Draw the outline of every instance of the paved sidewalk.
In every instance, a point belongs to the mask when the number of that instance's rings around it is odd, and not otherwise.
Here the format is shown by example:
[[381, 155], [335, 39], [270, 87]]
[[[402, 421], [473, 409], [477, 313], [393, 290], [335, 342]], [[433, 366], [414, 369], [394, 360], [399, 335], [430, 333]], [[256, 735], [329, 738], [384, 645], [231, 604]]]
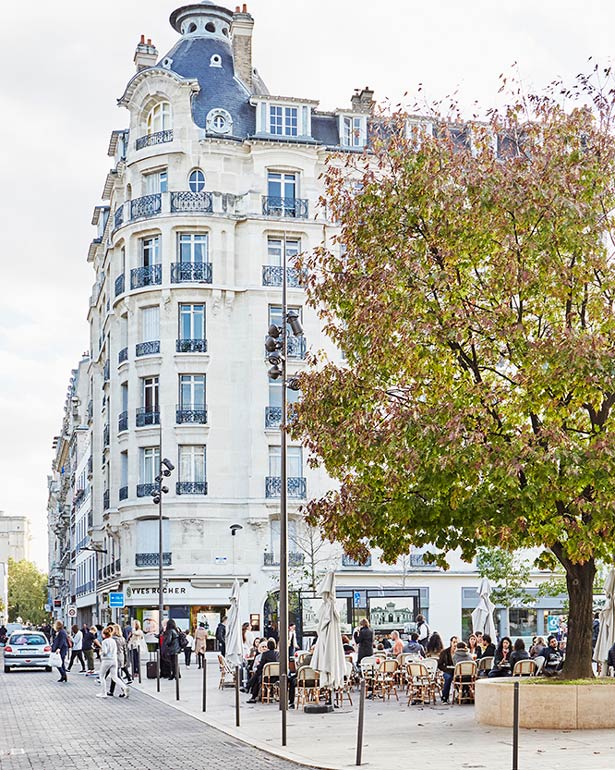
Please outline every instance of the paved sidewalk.
[[[488, 768], [492, 770], [507, 770], [512, 767], [512, 732], [508, 729], [478, 726], [474, 720], [474, 709], [471, 705], [425, 707], [408, 705], [400, 691], [400, 701], [366, 701], [365, 731], [363, 762], [372, 770], [387, 770], [410, 767], [422, 770], [464, 770], [468, 768]], [[156, 694], [156, 681], [143, 679], [141, 690], [244, 740], [251, 745], [319, 767], [339, 769], [354, 767], [355, 757], [358, 693], [352, 693], [353, 707], [347, 704], [330, 715], [308, 715], [301, 710], [288, 712], [288, 748], [281, 748], [280, 712], [276, 704], [246, 705], [247, 695], [241, 693], [241, 728], [235, 728], [234, 690], [218, 690], [219, 675], [217, 661], [210, 659], [208, 666], [208, 711], [202, 714], [202, 676], [194, 664], [188, 670], [181, 664], [180, 701], [176, 703], [174, 682], [162, 680], [160, 694]], [[521, 730], [519, 764], [520, 770], [613, 770], [615, 766], [615, 731], [553, 731]]]
[[134, 690], [128, 699], [111, 698], [104, 700], [94, 697], [101, 690], [92, 679], [73, 673], [67, 685], [58, 684], [55, 668], [53, 673], [26, 671], [0, 674], [0, 769], [5, 770], [70, 770], [106, 767], [116, 770], [296, 770], [297, 765], [259, 751], [161, 702]]

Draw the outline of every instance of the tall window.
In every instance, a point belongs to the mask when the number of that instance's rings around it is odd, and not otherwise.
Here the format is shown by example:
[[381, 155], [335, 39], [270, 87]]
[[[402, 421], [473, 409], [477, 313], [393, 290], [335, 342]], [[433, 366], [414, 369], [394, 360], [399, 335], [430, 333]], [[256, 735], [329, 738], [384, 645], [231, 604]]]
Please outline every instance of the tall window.
[[160, 340], [160, 310], [159, 306], [148, 307], [142, 308], [142, 341], [145, 342]]
[[206, 450], [205, 446], [195, 446], [179, 446], [179, 482], [204, 482], [206, 479]]
[[276, 198], [295, 199], [297, 191], [297, 175], [293, 173], [288, 173], [268, 171], [268, 196]]
[[191, 263], [202, 264], [208, 261], [208, 233], [180, 233], [178, 237], [178, 242], [179, 262], [184, 263]]
[[[282, 267], [282, 258], [284, 246], [284, 238], [276, 237], [268, 237], [268, 265]], [[292, 263], [301, 250], [301, 241], [298, 239], [291, 239], [287, 238], [285, 242], [286, 244], [286, 254], [288, 265]]]
[[[282, 407], [282, 383], [278, 380], [269, 379], [269, 406], [274, 407]], [[287, 403], [290, 404], [297, 402], [300, 397], [300, 392], [292, 390], [287, 388]]]
[[143, 267], [149, 267], [153, 265], [160, 264], [161, 260], [160, 245], [160, 236], [154, 236], [152, 237], [144, 238], [140, 240], [141, 261]]
[[[302, 455], [302, 447], [287, 447], [287, 474], [289, 478], [299, 478], [303, 476]], [[278, 445], [277, 447], [269, 447], [269, 475], [272, 477], [281, 477], [281, 449]]]
[[298, 135], [298, 107], [291, 107], [275, 105], [271, 105], [269, 114], [270, 120], [270, 133], [275, 135], [294, 136]]
[[[158, 554], [159, 546], [159, 521], [156, 519], [136, 520], [136, 534], [137, 552], [144, 553]], [[169, 523], [169, 519], [163, 519], [162, 524], [162, 535], [163, 551], [167, 552], [170, 550]]]
[[180, 375], [179, 380], [179, 401], [180, 409], [203, 409], [205, 405], [205, 375]]
[[[274, 559], [275, 563], [279, 563], [280, 542], [280, 522], [278, 518], [270, 521], [270, 541], [271, 551], [274, 555]], [[296, 545], [297, 539], [297, 522], [293, 519], [288, 519], [288, 537], [289, 551], [293, 552], [298, 550]]]
[[150, 413], [159, 411], [159, 377], [153, 377], [143, 378], [142, 383], [142, 402], [145, 412]]
[[205, 304], [179, 304], [179, 339], [190, 340], [201, 340], [205, 339]]
[[154, 483], [155, 478], [158, 474], [160, 469], [160, 452], [159, 447], [145, 447], [140, 449], [140, 484], [150, 484]]
[[120, 453], [120, 487], [128, 487], [128, 451], [124, 451]]
[[125, 413], [128, 409], [128, 384], [125, 382], [121, 384], [121, 411]]
[[189, 187], [191, 192], [202, 192], [205, 188], [205, 175], [201, 169], [195, 169], [190, 173], [189, 180]]
[[166, 169], [146, 174], [144, 175], [145, 187], [145, 194], [148, 195], [160, 193], [164, 193], [168, 191], [168, 174]]
[[366, 118], [363, 116], [343, 116], [341, 119], [341, 145], [348, 147], [364, 147], [366, 139]]
[[156, 133], [162, 131], [172, 128], [172, 114], [170, 102], [158, 102], [150, 111], [148, 115], [146, 124], [148, 134]]

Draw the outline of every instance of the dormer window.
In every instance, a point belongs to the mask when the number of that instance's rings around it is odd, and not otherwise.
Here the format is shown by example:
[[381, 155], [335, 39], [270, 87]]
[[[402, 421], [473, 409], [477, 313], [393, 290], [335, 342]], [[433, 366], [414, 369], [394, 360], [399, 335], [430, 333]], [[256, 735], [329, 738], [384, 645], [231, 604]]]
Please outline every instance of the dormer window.
[[340, 118], [340, 143], [342, 147], [360, 148], [364, 147], [366, 143], [367, 129], [367, 115], [342, 115]]
[[293, 100], [282, 97], [275, 97], [259, 95], [253, 98], [251, 102], [256, 108], [256, 135], [276, 137], [301, 138], [311, 137], [311, 120], [312, 108], [317, 107], [317, 102], [302, 100]]
[[270, 105], [269, 112], [270, 133], [274, 135], [285, 136], [298, 136], [298, 108], [294, 107], [277, 105]]
[[206, 119], [206, 129], [208, 132], [222, 135], [227, 135], [232, 133], [233, 122], [230, 113], [223, 109], [214, 109], [209, 112]]
[[147, 134], [152, 134], [168, 130], [172, 128], [172, 112], [170, 102], [163, 101], [156, 104], [149, 112], [146, 120]]

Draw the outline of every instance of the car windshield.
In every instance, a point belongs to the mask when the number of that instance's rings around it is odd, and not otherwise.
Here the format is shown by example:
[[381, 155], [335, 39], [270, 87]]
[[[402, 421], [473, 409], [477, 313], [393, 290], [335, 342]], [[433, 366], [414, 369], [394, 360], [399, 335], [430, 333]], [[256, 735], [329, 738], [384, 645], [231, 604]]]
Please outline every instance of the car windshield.
[[32, 634], [15, 634], [10, 637], [9, 644], [20, 646], [26, 645], [30, 646], [43, 645], [47, 644], [46, 640], [42, 635]]

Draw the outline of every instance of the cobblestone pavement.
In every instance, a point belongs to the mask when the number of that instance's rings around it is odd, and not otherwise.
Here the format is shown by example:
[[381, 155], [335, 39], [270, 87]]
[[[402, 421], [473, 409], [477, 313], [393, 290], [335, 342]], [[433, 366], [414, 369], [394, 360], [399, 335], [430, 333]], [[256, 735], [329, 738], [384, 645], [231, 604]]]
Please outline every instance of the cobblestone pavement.
[[67, 685], [57, 683], [55, 668], [53, 673], [24, 671], [0, 675], [0, 769], [5, 770], [66, 770], [108, 766], [116, 770], [210, 770], [295, 770], [300, 766], [248, 746], [181, 712], [132, 689], [128, 700], [116, 697], [103, 700], [94, 696], [101, 690], [94, 680], [73, 672]]

